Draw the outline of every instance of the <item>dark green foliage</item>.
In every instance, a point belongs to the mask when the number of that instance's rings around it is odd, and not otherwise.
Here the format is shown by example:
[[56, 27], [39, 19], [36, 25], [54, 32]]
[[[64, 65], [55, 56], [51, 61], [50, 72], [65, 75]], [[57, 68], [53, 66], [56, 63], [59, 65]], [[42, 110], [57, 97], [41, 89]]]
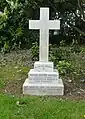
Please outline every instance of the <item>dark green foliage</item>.
[[50, 45], [50, 60], [54, 62], [55, 67], [57, 67], [60, 73], [60, 74], [65, 75], [66, 73], [70, 74], [69, 73], [73, 72], [73, 67], [69, 61], [70, 60], [71, 48], [62, 46], [58, 47], [59, 46], [54, 46]]
[[0, 49], [2, 52], [6, 52], [10, 50], [10, 49], [21, 48], [30, 48], [33, 42], [35, 42], [37, 38], [37, 32], [35, 32], [29, 31], [29, 19], [31, 19], [33, 12], [34, 7], [35, 9], [35, 3], [33, 6], [33, 2], [35, 1], [17, 1], [19, 0], [14, 1], [10, 1], [6, 0], [6, 5], [4, 9], [2, 6], [1, 6], [3, 10], [1, 11], [3, 12], [0, 16]]
[[33, 45], [31, 49], [32, 49], [32, 60], [36, 61], [39, 60], [39, 47], [38, 42], [36, 42], [31, 45]]
[[59, 61], [57, 65], [59, 72], [63, 75], [70, 74], [68, 73], [73, 73], [74, 69], [73, 65], [71, 63], [64, 60], [60, 61]]
[[[54, 45], [55, 46], [50, 45], [50, 56], [51, 60], [52, 60], [56, 63], [58, 61], [67, 60], [68, 59], [69, 60], [71, 51], [70, 47], [69, 50], [67, 46], [66, 48], [62, 46], [58, 46]], [[55, 57], [55, 58], [54, 59], [54, 57]]]
[[[84, 58], [85, 48], [78, 45], [66, 46], [59, 46], [59, 47], [55, 45], [54, 46], [50, 45], [50, 55], [49, 59], [54, 62], [55, 67], [57, 67], [60, 73], [61, 74], [63, 75], [72, 74], [70, 73], [74, 74], [74, 75], [79, 77], [79, 74], [81, 77], [84, 76], [84, 69], [82, 69], [84, 64]], [[82, 58], [82, 59], [80, 58], [81, 56]], [[80, 61], [81, 59], [81, 63]], [[80, 68], [77, 68], [78, 67]]]
[[[68, 44], [72, 43], [73, 39], [78, 41], [77, 42], [80, 44], [85, 42], [84, 38], [85, 36], [84, 30], [85, 32], [85, 19], [84, 10], [85, 10], [83, 5], [85, 1], [77, 0], [71, 1], [73, 0], [47, 0], [49, 1], [43, 0], [36, 0], [38, 1], [32, 0], [1, 0], [0, 3], [0, 12], [1, 10], [2, 14], [0, 14], [0, 50], [3, 52], [8, 52], [13, 49], [19, 48], [29, 48], [33, 45], [31, 44], [37, 41], [39, 36], [38, 33], [38, 32], [30, 30], [29, 29], [29, 19], [39, 19], [39, 8], [42, 7], [49, 7], [50, 9], [50, 19], [60, 19], [61, 24], [60, 27], [59, 34], [55, 38], [56, 42], [54, 43], [60, 43], [60, 41], [64, 40], [66, 44]], [[54, 36], [53, 32], [50, 32], [52, 37], [51, 36], [51, 41], [53, 40]], [[59, 40], [56, 39], [59, 38]], [[56, 14], [57, 12], [57, 16]]]

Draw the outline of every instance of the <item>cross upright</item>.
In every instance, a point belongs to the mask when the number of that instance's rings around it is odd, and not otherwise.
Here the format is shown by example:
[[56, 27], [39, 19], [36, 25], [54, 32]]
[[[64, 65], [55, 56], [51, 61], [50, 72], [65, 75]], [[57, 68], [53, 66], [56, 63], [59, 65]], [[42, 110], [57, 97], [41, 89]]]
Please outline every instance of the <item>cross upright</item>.
[[46, 8], [42, 7], [40, 9], [40, 20], [29, 20], [29, 29], [39, 29], [40, 31], [40, 41], [39, 56], [39, 61], [44, 62], [48, 62], [49, 50], [49, 30], [60, 29], [60, 21], [58, 20], [49, 20], [49, 8], [45, 7]]

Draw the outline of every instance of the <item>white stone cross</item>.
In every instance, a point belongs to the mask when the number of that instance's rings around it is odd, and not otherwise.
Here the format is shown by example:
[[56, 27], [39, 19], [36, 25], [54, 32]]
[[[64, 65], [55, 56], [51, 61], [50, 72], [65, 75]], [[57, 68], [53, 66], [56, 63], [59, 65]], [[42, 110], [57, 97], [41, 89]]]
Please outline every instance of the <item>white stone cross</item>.
[[49, 20], [49, 8], [42, 8], [44, 7], [40, 8], [40, 20], [29, 20], [29, 29], [40, 29], [40, 44], [39, 57], [39, 61], [40, 61], [43, 62], [41, 61], [48, 62], [49, 50], [49, 30], [60, 29], [60, 21], [58, 20]]

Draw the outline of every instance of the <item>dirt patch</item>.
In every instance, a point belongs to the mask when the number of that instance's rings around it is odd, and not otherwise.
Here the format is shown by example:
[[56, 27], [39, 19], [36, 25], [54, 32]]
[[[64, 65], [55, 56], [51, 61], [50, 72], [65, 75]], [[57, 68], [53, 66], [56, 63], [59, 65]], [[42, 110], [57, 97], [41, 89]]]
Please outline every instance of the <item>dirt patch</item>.
[[71, 82], [68, 82], [68, 80], [64, 80], [65, 92], [65, 96], [66, 98], [75, 99], [73, 100], [77, 99], [76, 100], [80, 99], [78, 100], [83, 99], [85, 99], [85, 82], [81, 82], [79, 79]]
[[[67, 99], [76, 100], [84, 100], [85, 98], [85, 83], [80, 83], [82, 82], [78, 83], [80, 82], [70, 82], [69, 84], [68, 80], [66, 80], [68, 81], [64, 80], [65, 91], [64, 96], [56, 96], [57, 98], [62, 99], [69, 100]], [[19, 96], [23, 95], [23, 92], [22, 87], [25, 79], [21, 79], [23, 80], [17, 80], [7, 81], [6, 86], [0, 91], [8, 94], [10, 94]]]

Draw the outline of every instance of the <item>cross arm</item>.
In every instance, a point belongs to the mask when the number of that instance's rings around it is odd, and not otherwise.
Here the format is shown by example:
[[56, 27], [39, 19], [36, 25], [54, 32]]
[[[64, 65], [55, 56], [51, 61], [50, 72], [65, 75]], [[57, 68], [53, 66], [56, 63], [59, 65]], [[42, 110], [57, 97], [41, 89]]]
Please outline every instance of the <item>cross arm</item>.
[[60, 29], [60, 21], [58, 20], [50, 20], [49, 23], [49, 29], [54, 30]]
[[29, 20], [29, 29], [40, 29], [40, 21], [38, 20]]

